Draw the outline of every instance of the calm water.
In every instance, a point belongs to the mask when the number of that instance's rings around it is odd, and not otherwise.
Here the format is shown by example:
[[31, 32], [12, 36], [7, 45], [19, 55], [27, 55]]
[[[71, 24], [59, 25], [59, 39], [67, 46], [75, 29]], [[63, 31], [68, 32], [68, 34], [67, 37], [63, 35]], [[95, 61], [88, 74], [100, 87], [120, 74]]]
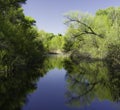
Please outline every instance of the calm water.
[[86, 61], [82, 61], [79, 63], [75, 63], [70, 60], [70, 59], [62, 57], [57, 57], [53, 56], [55, 57], [50, 57], [45, 60], [42, 68], [38, 68], [36, 69], [40, 72], [33, 71], [35, 70], [25, 71], [21, 71], [21, 74], [10, 75], [8, 80], [6, 77], [0, 76], [1, 78], [0, 82], [4, 81], [3, 84], [0, 84], [0, 87], [2, 91], [0, 91], [0, 110], [120, 110], [120, 86], [119, 88], [120, 80], [120, 71], [115, 69], [109, 68], [109, 67], [105, 62], [97, 61], [88, 62]]

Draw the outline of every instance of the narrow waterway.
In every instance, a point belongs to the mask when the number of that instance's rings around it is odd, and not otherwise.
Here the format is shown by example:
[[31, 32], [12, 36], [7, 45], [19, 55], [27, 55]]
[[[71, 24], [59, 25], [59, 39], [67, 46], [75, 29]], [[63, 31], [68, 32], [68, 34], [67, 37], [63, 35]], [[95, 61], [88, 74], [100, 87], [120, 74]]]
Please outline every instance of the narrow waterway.
[[119, 69], [110, 67], [106, 62], [100, 61], [90, 61], [86, 60], [75, 62], [68, 58], [68, 57], [61, 56], [57, 56], [53, 55], [55, 56], [50, 56], [45, 59], [44, 62], [40, 62], [40, 63], [35, 65], [35, 64], [30, 68], [23, 67], [19, 67], [14, 73], [10, 73], [6, 74], [0, 73], [0, 110], [120, 110], [120, 76], [119, 72], [120, 73]]
[[109, 78], [112, 76], [109, 76], [109, 71], [107, 66], [104, 62], [98, 61], [92, 62], [88, 62], [84, 61], [77, 65], [72, 62], [68, 59], [67, 60], [62, 57], [58, 57], [54, 56], [55, 57], [51, 57], [47, 58], [46, 63], [45, 61], [47, 71], [44, 76], [45, 77], [40, 77], [37, 83], [37, 89], [32, 93], [27, 96], [27, 103], [24, 105], [22, 110], [120, 110], [120, 103], [117, 98], [117, 93], [118, 95], [120, 91], [117, 91], [117, 88], [112, 89], [112, 86], [117, 86], [111, 82], [109, 82]]

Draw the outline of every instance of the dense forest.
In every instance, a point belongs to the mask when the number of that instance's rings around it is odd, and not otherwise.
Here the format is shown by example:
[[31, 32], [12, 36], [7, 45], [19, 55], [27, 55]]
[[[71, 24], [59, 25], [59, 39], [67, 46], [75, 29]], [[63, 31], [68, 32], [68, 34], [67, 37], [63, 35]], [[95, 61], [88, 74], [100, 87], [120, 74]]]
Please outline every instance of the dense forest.
[[109, 61], [107, 62], [115, 66], [119, 66], [120, 64], [120, 38], [119, 34], [120, 30], [120, 21], [119, 23], [120, 15], [120, 8], [118, 7], [110, 7], [106, 9], [101, 9], [97, 11], [95, 15], [87, 14], [89, 13], [75, 12], [70, 12], [66, 14], [65, 15], [65, 23], [68, 27], [65, 34], [63, 35], [60, 34], [56, 35], [55, 35], [51, 33], [46, 33], [43, 31], [39, 31], [39, 39], [43, 39], [40, 41], [42, 41], [45, 48], [48, 52], [56, 50], [58, 50], [64, 53], [69, 53], [72, 59], [73, 59], [76, 61], [78, 61], [84, 58], [87, 59], [99, 59]]
[[3, 1], [5, 0], [0, 0], [0, 71], [14, 71], [12, 70], [16, 68], [15, 67], [22, 65], [30, 66], [42, 59], [43, 55], [44, 49], [43, 45], [41, 41], [37, 41], [38, 33], [37, 29], [35, 26], [35, 20], [32, 18], [24, 15], [22, 7], [22, 4], [25, 3], [26, 0], [11, 0]]
[[[31, 17], [25, 15], [22, 7], [26, 2], [28, 0], [0, 0], [0, 100], [0, 109], [5, 110], [21, 110], [21, 107], [28, 101], [26, 97], [28, 94], [33, 92], [37, 88], [36, 84], [39, 78], [43, 77], [46, 73], [55, 68], [60, 69], [64, 68], [65, 72], [66, 89], [65, 96], [67, 100], [65, 103], [68, 105], [85, 105], [91, 103], [95, 97], [99, 97], [101, 99], [108, 99], [114, 101], [120, 101], [120, 87], [119, 89], [120, 81], [120, 31], [120, 7], [110, 7], [106, 9], [100, 9], [94, 14], [95, 15], [81, 12], [69, 12], [64, 15], [64, 23], [67, 27], [67, 28], [64, 34], [59, 33], [57, 34], [47, 32], [43, 30], [39, 30], [36, 25], [36, 21]], [[60, 58], [54, 55], [61, 54]], [[45, 102], [45, 106], [47, 105]]]
[[38, 30], [36, 26], [35, 21], [32, 17], [26, 16], [23, 12], [22, 4], [26, 3], [26, 0], [0, 0], [0, 71], [3, 72], [8, 71], [6, 72], [13, 71], [14, 71], [15, 67], [17, 67], [21, 65], [28, 66], [34, 65], [36, 63], [43, 60], [46, 54], [49, 53], [62, 53], [67, 54], [69, 53], [71, 57], [74, 61], [78, 61], [80, 60], [84, 58], [87, 59], [99, 59], [108, 61], [111, 64], [115, 66], [115, 67], [120, 65], [120, 34], [119, 36], [120, 28], [120, 8], [118, 7], [110, 7], [106, 9], [101, 9], [97, 11], [95, 15], [87, 14], [89, 13], [75, 12], [70, 12], [66, 14], [65, 15], [65, 23], [68, 27], [65, 34], [64, 35], [60, 34], [56, 35], [51, 32], [51, 33], [46, 32], [43, 30]]
[[65, 45], [65, 50], [68, 51], [72, 51], [75, 53], [80, 54], [87, 57], [105, 59], [103, 58], [108, 59], [114, 61], [116, 61], [118, 64], [120, 49], [119, 50], [120, 41], [119, 43], [120, 35], [119, 37], [120, 25], [119, 18], [120, 16], [119, 11], [120, 13], [120, 8], [117, 8], [112, 7], [102, 10], [98, 10], [95, 15], [91, 15], [82, 13], [72, 12], [68, 14], [65, 15], [67, 19], [65, 23], [68, 25], [68, 28], [66, 36]]

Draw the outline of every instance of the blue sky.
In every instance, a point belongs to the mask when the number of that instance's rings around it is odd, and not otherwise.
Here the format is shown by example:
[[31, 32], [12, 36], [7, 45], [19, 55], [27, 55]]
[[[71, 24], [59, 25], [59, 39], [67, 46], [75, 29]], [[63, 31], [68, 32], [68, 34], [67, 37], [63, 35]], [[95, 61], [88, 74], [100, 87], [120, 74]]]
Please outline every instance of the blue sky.
[[23, 6], [25, 15], [33, 17], [36, 21], [36, 24], [39, 30], [43, 30], [47, 32], [56, 33], [54, 34], [60, 33], [64, 33], [66, 29], [66, 27], [63, 22], [64, 22], [64, 14], [70, 11], [77, 11], [88, 12], [93, 14], [99, 9], [103, 9], [112, 6], [120, 6], [120, 0], [27, 0], [26, 4], [24, 5]]

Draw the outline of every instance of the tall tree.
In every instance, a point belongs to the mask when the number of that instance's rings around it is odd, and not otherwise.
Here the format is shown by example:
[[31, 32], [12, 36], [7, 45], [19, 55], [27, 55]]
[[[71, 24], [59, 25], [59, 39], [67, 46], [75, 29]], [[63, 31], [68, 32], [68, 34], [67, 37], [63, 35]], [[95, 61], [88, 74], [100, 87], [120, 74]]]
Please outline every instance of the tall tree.
[[36, 37], [38, 36], [37, 30], [34, 25], [35, 25], [35, 21], [33, 18], [25, 16], [23, 12], [23, 10], [21, 6], [27, 0], [9, 0], [4, 2], [3, 0], [0, 0], [0, 12], [1, 10], [0, 17], [0, 43], [0, 59], [2, 64], [6, 66], [7, 64], [7, 70], [12, 70], [12, 69], [15, 65], [24, 64], [32, 64], [33, 61], [34, 63], [35, 57], [39, 57], [43, 55], [42, 54], [43, 50], [44, 50], [41, 42], [36, 41]]

